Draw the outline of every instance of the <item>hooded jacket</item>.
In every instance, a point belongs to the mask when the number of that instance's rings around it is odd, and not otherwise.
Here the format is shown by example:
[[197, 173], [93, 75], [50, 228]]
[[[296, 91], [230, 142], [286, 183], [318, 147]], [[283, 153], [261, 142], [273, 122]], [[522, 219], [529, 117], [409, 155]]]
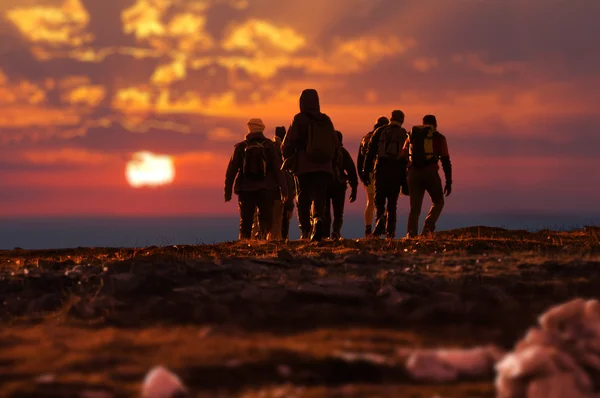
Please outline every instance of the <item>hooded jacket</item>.
[[[266, 189], [270, 191], [275, 191], [279, 190], [282, 195], [288, 195], [288, 189], [286, 179], [281, 167], [282, 162], [274, 142], [266, 138], [262, 131], [249, 132], [246, 136], [246, 140], [236, 144], [226, 172], [225, 192], [231, 192], [233, 186], [234, 193], [239, 194], [240, 192], [255, 191], [262, 189]], [[248, 141], [261, 141], [265, 147], [267, 159], [267, 177], [261, 180], [245, 179], [242, 171], [244, 159], [244, 152]]]
[[[320, 105], [317, 91], [313, 89], [307, 89], [302, 92], [299, 101], [300, 113], [296, 114], [288, 130], [282, 145], [282, 152], [286, 167], [289, 167], [295, 175], [300, 175], [313, 172], [326, 172], [335, 176], [333, 165], [337, 159], [323, 164], [314, 163], [309, 160], [306, 155], [306, 148], [308, 136], [308, 128], [311, 119], [330, 119], [327, 115], [320, 112]], [[336, 147], [335, 154], [339, 153], [339, 142], [336, 136]], [[293, 166], [288, 165], [293, 164]]]

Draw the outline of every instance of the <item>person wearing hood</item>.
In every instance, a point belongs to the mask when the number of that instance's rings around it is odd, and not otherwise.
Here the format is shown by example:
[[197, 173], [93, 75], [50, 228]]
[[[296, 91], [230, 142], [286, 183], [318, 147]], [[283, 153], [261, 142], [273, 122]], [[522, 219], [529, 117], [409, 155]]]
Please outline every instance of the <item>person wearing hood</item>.
[[283, 202], [287, 201], [287, 185], [284, 174], [281, 170], [281, 158], [273, 141], [266, 138], [263, 133], [265, 126], [261, 119], [250, 119], [247, 124], [248, 130], [245, 140], [235, 145], [226, 173], [225, 190], [224, 196], [227, 203], [232, 199], [232, 191], [238, 195], [238, 204], [240, 216], [239, 239], [250, 239], [253, 221], [253, 215], [257, 209], [259, 213], [260, 237], [265, 238], [272, 227], [273, 217], [273, 192], [278, 191]]
[[282, 145], [282, 152], [284, 160], [284, 168], [291, 171], [296, 180], [299, 225], [301, 232], [301, 239], [309, 239], [314, 242], [322, 239], [325, 233], [324, 222], [327, 200], [327, 188], [334, 180], [334, 165], [337, 161], [340, 145], [331, 119], [325, 114], [321, 112], [318, 93], [313, 89], [305, 89], [299, 99], [300, 113], [295, 115], [289, 128]]
[[[326, 220], [325, 225], [326, 231], [325, 236], [330, 238], [335, 241], [341, 239], [341, 231], [343, 224], [343, 218], [347, 188], [349, 183], [351, 190], [349, 198], [350, 203], [354, 203], [357, 195], [358, 178], [355, 164], [349, 152], [343, 146], [343, 136], [341, 132], [336, 131], [340, 144], [340, 154], [336, 166], [334, 182], [328, 186], [328, 201], [326, 211]], [[333, 208], [333, 221], [332, 218], [332, 206]]]
[[363, 180], [366, 185], [370, 185], [371, 173], [374, 169], [373, 177], [375, 188], [376, 226], [372, 234], [376, 237], [385, 234], [389, 240], [395, 238], [397, 217], [397, 202], [406, 178], [406, 166], [402, 160], [402, 150], [407, 137], [407, 132], [402, 126], [405, 116], [401, 110], [393, 110], [389, 124], [376, 129], [369, 143], [363, 170]]
[[384, 116], [380, 116], [377, 120], [372, 130], [363, 137], [360, 144], [357, 159], [358, 175], [365, 188], [366, 194], [366, 206], [364, 212], [365, 234], [365, 238], [370, 237], [372, 232], [373, 221], [375, 210], [375, 191], [373, 173], [369, 175], [370, 179], [369, 184], [365, 184], [365, 180], [363, 179], [363, 175], [365, 159], [370, 141], [373, 134], [378, 128], [388, 124], [390, 120]]

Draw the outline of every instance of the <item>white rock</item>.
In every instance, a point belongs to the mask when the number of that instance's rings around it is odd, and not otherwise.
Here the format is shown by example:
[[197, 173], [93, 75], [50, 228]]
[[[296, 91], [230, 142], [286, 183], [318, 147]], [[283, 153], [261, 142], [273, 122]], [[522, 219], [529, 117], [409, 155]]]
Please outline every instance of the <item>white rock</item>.
[[516, 379], [531, 376], [546, 376], [558, 372], [558, 368], [554, 361], [555, 350], [548, 347], [532, 346], [524, 349], [518, 352], [509, 354], [500, 361], [496, 366], [496, 370], [505, 377]]
[[452, 349], [430, 350], [419, 350], [412, 353], [407, 360], [406, 367], [412, 377], [417, 380], [437, 382], [447, 382], [456, 380], [461, 377], [480, 377], [485, 376], [493, 372], [494, 364], [502, 355], [499, 349], [492, 347], [478, 347], [471, 349]]
[[590, 391], [584, 391], [580, 390], [574, 377], [568, 373], [559, 373], [549, 377], [533, 379], [529, 384], [527, 390], [527, 398], [591, 398], [592, 396]]
[[180, 393], [186, 393], [186, 389], [180, 379], [174, 374], [161, 366], [159, 366], [152, 369], [145, 377], [142, 388], [142, 398], [171, 398]]
[[407, 360], [406, 367], [409, 373], [413, 379], [421, 381], [437, 382], [438, 383], [455, 381], [458, 377], [458, 372], [455, 368], [441, 360], [440, 360], [435, 351], [417, 351], [410, 355]]

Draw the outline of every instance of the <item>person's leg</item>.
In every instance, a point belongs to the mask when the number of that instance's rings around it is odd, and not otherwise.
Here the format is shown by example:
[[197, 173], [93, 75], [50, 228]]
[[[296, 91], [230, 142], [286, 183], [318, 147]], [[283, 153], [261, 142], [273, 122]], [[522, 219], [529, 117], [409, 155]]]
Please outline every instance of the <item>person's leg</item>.
[[333, 190], [332, 195], [333, 218], [332, 233], [332, 239], [339, 239], [341, 236], [341, 232], [343, 224], [343, 218], [347, 189], [345, 185], [342, 185]]
[[326, 238], [332, 237], [331, 236], [332, 214], [331, 210], [332, 202], [332, 197], [333, 193], [331, 185], [327, 190], [327, 196], [326, 203], [324, 220], [323, 227], [323, 237]]
[[374, 176], [375, 181], [374, 185], [375, 189], [375, 199], [376, 219], [376, 223], [373, 235], [377, 237], [385, 233], [386, 221], [386, 204], [388, 193], [388, 188], [389, 182], [386, 174], [386, 170], [381, 167], [376, 170]]
[[284, 206], [280, 199], [274, 199], [273, 202], [272, 212], [273, 216], [272, 221], [272, 227], [269, 234], [269, 239], [274, 240], [282, 240], [282, 229]]
[[286, 241], [289, 237], [289, 231], [291, 220], [293, 216], [293, 212], [294, 208], [293, 201], [290, 200], [284, 205], [282, 225], [282, 239]]
[[321, 240], [324, 232], [323, 227], [324, 221], [324, 216], [326, 212], [327, 198], [327, 190], [333, 179], [333, 176], [325, 172], [314, 172], [312, 176], [311, 186], [312, 190], [312, 195], [314, 199], [313, 204], [313, 229], [311, 239], [315, 241]]
[[401, 186], [398, 181], [391, 182], [390, 180], [389, 190], [387, 193], [387, 213], [386, 234], [388, 238], [395, 238], [396, 234], [397, 216], [397, 204], [400, 192]]
[[429, 234], [435, 232], [436, 228], [436, 224], [441, 214], [444, 204], [444, 197], [441, 179], [437, 171], [431, 171], [426, 177], [426, 189], [432, 202], [432, 205], [426, 218], [425, 221], [422, 232], [423, 235]]
[[411, 169], [408, 174], [408, 182], [410, 198], [410, 210], [407, 223], [407, 236], [414, 237], [418, 235], [418, 224], [422, 206], [425, 190], [419, 176], [422, 171]]
[[310, 175], [305, 174], [297, 176], [297, 197], [298, 217], [299, 227], [301, 231], [301, 239], [308, 239], [310, 234], [311, 224], [311, 208], [312, 202], [311, 193], [309, 189]]
[[256, 205], [259, 210], [260, 238], [262, 239], [266, 239], [269, 232], [272, 228], [273, 218], [273, 214], [272, 210], [273, 206], [273, 197], [272, 193], [264, 189], [260, 189], [262, 190], [256, 191]]
[[365, 238], [371, 235], [373, 220], [375, 209], [375, 184], [373, 178], [373, 173], [371, 173], [371, 183], [367, 186], [365, 186], [366, 196], [366, 207], [364, 212], [365, 226]]
[[253, 192], [240, 192], [238, 199], [238, 204], [240, 216], [239, 239], [251, 239], [252, 222], [256, 207], [253, 196]]
[[254, 239], [259, 239], [260, 237], [260, 229], [259, 212], [257, 207], [254, 212], [251, 233], [251, 238]]

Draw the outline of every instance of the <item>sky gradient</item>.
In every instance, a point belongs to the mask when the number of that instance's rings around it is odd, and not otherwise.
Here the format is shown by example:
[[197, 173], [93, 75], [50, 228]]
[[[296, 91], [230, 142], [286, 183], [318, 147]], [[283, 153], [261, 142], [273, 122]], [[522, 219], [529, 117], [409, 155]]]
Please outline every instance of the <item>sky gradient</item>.
[[[446, 135], [454, 167], [454, 188], [446, 209], [453, 212], [490, 211], [597, 212], [600, 195], [598, 152], [600, 148], [600, 51], [598, 47], [600, 2], [595, 0], [203, 0], [0, 0], [0, 217], [24, 216], [236, 214], [237, 205], [223, 202], [224, 172], [234, 144], [244, 138], [248, 118], [261, 117], [267, 126], [266, 135], [273, 136], [275, 126], [288, 125], [298, 109], [298, 97], [305, 87], [319, 90], [322, 109], [344, 135], [344, 144], [355, 157], [360, 138], [371, 128], [378, 116], [400, 108], [406, 113], [406, 127], [419, 123], [423, 114], [432, 113], [438, 116], [439, 130]], [[134, 152], [147, 151], [174, 156], [176, 176], [172, 184], [158, 188], [131, 188], [125, 177], [126, 164]], [[363, 211], [363, 200], [347, 207], [351, 212]]]

